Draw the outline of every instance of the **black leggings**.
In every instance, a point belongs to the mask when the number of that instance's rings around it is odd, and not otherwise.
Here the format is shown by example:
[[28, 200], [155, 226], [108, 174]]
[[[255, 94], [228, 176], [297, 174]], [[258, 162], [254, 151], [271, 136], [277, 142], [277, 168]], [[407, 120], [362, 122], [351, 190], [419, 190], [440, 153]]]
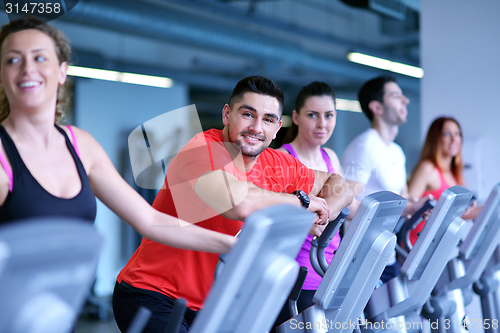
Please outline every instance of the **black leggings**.
[[[116, 283], [113, 295], [113, 309], [116, 322], [121, 332], [126, 332], [134, 317], [142, 305], [153, 313], [148, 323], [143, 332], [152, 333], [164, 333], [172, 312], [173, 308], [175, 304], [175, 300], [167, 296], [157, 292], [144, 289], [135, 288], [123, 281], [120, 284]], [[187, 308], [178, 333], [183, 333], [188, 332], [188, 328], [192, 323], [198, 311]]]

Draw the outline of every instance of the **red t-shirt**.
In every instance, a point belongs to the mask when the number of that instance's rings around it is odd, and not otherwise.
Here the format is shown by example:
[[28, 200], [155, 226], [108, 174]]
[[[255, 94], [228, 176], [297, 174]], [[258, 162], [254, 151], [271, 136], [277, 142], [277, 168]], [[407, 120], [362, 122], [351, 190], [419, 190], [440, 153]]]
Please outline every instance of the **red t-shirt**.
[[[241, 180], [247, 180], [262, 188], [270, 191], [291, 193], [295, 190], [302, 190], [309, 194], [314, 183], [314, 172], [288, 154], [269, 148], [262, 152], [252, 170], [248, 173], [240, 171], [233, 162], [231, 155], [224, 144], [221, 130], [209, 130], [195, 136], [176, 156], [169, 165], [164, 186], [159, 192], [153, 204], [155, 209], [205, 228], [235, 236], [242, 226], [242, 222], [225, 218], [218, 214], [204, 203], [196, 194], [193, 188], [198, 177], [212, 170], [225, 170]], [[179, 249], [163, 245], [144, 238], [139, 247], [117, 277], [118, 282], [124, 281], [135, 287], [159, 292], [175, 299], [184, 297], [189, 308], [197, 311], [201, 308], [213, 282], [215, 267], [218, 261], [218, 255], [216, 254]]]

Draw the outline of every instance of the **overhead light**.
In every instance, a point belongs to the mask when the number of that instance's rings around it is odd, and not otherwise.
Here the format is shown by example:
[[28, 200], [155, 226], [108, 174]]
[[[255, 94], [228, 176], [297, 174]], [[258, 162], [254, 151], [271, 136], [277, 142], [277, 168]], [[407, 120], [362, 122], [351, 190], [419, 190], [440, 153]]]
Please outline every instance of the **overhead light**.
[[356, 112], [360, 112], [362, 111], [359, 103], [357, 100], [352, 100], [336, 98], [336, 110], [349, 111]]
[[173, 80], [166, 77], [162, 77], [138, 74], [91, 68], [75, 66], [69, 66], [68, 71], [68, 75], [80, 77], [112, 81], [134, 84], [142, 85], [165, 88], [170, 88], [173, 84]]
[[356, 52], [350, 52], [347, 56], [348, 59], [353, 62], [381, 69], [390, 71], [401, 74], [418, 78], [421, 78], [425, 75], [422, 69], [418, 67], [404, 64], [380, 58]]

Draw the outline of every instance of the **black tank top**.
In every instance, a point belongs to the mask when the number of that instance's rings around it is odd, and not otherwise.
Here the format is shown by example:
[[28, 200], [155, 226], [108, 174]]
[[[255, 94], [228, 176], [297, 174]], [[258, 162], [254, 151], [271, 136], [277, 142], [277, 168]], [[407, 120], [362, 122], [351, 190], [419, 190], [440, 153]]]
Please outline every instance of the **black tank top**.
[[23, 161], [14, 143], [2, 125], [0, 125], [0, 137], [8, 157], [12, 166], [13, 178], [13, 190], [8, 195], [4, 203], [0, 208], [0, 224], [15, 220], [33, 217], [44, 216], [60, 216], [81, 218], [90, 222], [94, 222], [96, 214], [96, 201], [87, 176], [82, 163], [80, 159], [77, 155], [65, 131], [56, 125], [57, 130], [64, 136], [68, 148], [75, 162], [79, 175], [82, 186], [80, 191], [75, 197], [68, 199], [56, 197], [45, 190], [30, 173]]

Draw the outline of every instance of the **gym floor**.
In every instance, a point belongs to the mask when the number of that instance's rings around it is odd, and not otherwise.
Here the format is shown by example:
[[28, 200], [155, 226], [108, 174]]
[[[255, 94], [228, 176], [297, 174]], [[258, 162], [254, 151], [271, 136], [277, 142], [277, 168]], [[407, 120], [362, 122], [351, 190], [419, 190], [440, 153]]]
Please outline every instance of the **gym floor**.
[[80, 316], [75, 326], [74, 333], [120, 333], [120, 332], [114, 319], [111, 303], [111, 296], [98, 297], [92, 294], [88, 298], [80, 314]]
[[113, 317], [109, 317], [108, 321], [102, 321], [94, 317], [86, 316], [80, 318], [77, 323], [75, 329], [74, 333], [120, 333], [120, 332]]

